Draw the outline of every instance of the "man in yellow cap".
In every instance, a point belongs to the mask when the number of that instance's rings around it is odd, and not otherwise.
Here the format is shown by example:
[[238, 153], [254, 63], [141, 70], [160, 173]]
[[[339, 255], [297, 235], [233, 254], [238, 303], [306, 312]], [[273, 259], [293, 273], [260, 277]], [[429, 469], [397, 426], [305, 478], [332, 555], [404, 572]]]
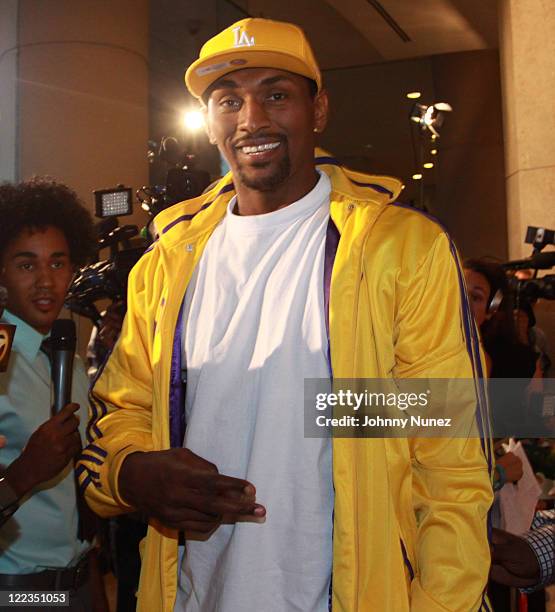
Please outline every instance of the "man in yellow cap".
[[402, 187], [398, 180], [350, 172], [315, 147], [315, 135], [326, 128], [328, 101], [310, 45], [298, 26], [261, 19], [246, 19], [229, 27], [207, 42], [185, 75], [189, 91], [203, 103], [208, 134], [232, 169], [209, 193], [166, 210], [156, 220], [159, 239], [134, 269], [130, 278], [129, 307], [119, 342], [92, 393], [91, 443], [82, 462], [81, 484], [93, 509], [106, 516], [137, 509], [150, 516], [139, 590], [139, 611], [316, 611], [333, 610], [391, 612], [489, 609], [484, 594], [489, 565], [486, 518], [492, 497], [490, 480], [491, 448], [478, 438], [352, 438], [304, 437], [305, 379], [372, 378], [477, 378], [471, 403], [461, 408], [483, 424], [487, 423], [480, 388], [481, 362], [456, 251], [442, 227], [416, 212], [393, 204]]

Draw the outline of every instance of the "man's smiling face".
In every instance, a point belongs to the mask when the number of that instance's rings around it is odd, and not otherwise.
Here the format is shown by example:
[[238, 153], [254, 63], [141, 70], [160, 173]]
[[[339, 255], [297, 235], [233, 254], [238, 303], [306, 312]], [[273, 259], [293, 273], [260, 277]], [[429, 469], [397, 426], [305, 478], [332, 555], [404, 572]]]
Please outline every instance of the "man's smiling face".
[[298, 184], [302, 192], [301, 184], [314, 180], [314, 131], [323, 131], [327, 117], [327, 98], [324, 92], [312, 96], [308, 79], [285, 71], [266, 68], [250, 68], [236, 71], [221, 78], [210, 87], [205, 111], [207, 131], [212, 143], [216, 144], [229, 163], [235, 179], [249, 189], [264, 192], [272, 192], [289, 183], [294, 187]]
[[68, 243], [62, 231], [55, 227], [50, 227], [34, 229], [26, 228], [4, 248], [1, 265], [0, 282], [8, 291], [8, 309], [42, 334], [47, 334], [53, 323], [57, 318], [63, 306], [69, 284], [73, 275]]

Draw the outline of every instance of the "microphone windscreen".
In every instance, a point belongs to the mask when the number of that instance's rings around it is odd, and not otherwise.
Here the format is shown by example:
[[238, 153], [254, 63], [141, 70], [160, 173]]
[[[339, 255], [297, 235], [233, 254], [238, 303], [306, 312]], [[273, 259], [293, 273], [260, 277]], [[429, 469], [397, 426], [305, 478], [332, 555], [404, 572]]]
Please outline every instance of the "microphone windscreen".
[[71, 350], [75, 351], [76, 343], [76, 329], [74, 321], [69, 319], [59, 319], [55, 320], [50, 333], [50, 345], [52, 350]]

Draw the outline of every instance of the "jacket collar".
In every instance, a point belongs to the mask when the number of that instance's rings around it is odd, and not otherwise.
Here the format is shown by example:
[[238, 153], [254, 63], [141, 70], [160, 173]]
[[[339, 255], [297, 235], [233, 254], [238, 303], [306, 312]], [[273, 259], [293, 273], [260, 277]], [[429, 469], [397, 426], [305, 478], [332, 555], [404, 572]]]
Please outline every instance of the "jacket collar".
[[[341, 234], [346, 219], [350, 213], [349, 207], [356, 202], [357, 206], [374, 207], [376, 216], [382, 208], [395, 201], [403, 188], [402, 182], [392, 177], [362, 174], [342, 167], [338, 161], [322, 149], [315, 149], [315, 163], [319, 169], [327, 173], [332, 183], [331, 204], [331, 216]], [[218, 224], [225, 214], [228, 202], [235, 194], [231, 172], [228, 173], [208, 192], [196, 198], [175, 205], [161, 212], [155, 219], [155, 225], [158, 237], [169, 247], [181, 242], [184, 238], [184, 231], [172, 231], [175, 226], [187, 227], [186, 240], [193, 240], [201, 233], [210, 232], [214, 226]]]

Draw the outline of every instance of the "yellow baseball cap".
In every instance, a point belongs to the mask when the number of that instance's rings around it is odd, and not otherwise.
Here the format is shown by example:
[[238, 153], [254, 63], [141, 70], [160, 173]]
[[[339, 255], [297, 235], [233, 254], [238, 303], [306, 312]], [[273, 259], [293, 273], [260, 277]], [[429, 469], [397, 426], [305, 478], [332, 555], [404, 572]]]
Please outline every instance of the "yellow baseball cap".
[[249, 18], [236, 22], [209, 40], [203, 45], [198, 58], [186, 71], [185, 80], [188, 89], [193, 96], [199, 99], [210, 85], [227, 73], [244, 68], [272, 68], [284, 70], [304, 76], [316, 82], [318, 91], [322, 88], [321, 74], [310, 45], [302, 29], [294, 24], [259, 18]]

